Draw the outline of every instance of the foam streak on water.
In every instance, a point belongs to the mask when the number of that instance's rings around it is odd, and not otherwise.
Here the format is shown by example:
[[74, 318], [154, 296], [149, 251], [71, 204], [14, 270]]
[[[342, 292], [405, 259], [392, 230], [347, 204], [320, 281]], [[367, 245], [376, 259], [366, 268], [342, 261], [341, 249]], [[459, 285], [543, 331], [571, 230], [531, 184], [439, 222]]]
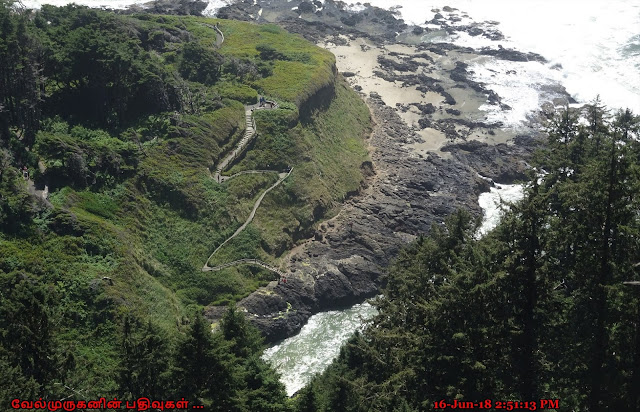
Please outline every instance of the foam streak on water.
[[203, 12], [203, 15], [208, 16], [214, 16], [220, 8], [228, 5], [235, 2], [232, 0], [209, 0], [209, 3], [207, 7]]
[[516, 128], [520, 127], [530, 113], [539, 109], [542, 103], [554, 100], [555, 94], [544, 92], [546, 85], [560, 84], [562, 79], [559, 72], [550, 69], [547, 65], [537, 62], [516, 62], [494, 59], [482, 58], [471, 62], [468, 70], [472, 71], [474, 80], [487, 85], [502, 98], [502, 102], [512, 108], [504, 111], [499, 105], [487, 104], [482, 105], [480, 109], [486, 112], [488, 122], [503, 122], [505, 126]]
[[478, 235], [482, 236], [486, 234], [491, 230], [496, 227], [503, 213], [503, 202], [512, 203], [521, 200], [524, 196], [524, 192], [523, 185], [519, 184], [507, 185], [497, 184], [488, 192], [482, 193], [479, 197], [478, 202], [483, 211], [483, 221], [478, 231]]
[[[262, 359], [269, 360], [281, 375], [281, 380], [286, 386], [287, 394], [291, 396], [305, 385], [315, 374], [323, 372], [339, 353], [340, 348], [356, 330], [362, 330], [364, 323], [376, 315], [376, 309], [366, 302], [341, 311], [322, 312], [312, 316], [297, 336], [290, 337], [266, 350]], [[490, 191], [481, 194], [478, 201], [484, 213], [483, 222], [478, 232], [479, 236], [486, 234], [497, 225], [503, 213], [503, 202], [515, 202], [523, 198], [523, 186], [518, 184], [510, 185], [502, 185], [496, 184]]]
[[273, 365], [281, 375], [281, 380], [286, 386], [287, 394], [291, 396], [305, 385], [314, 375], [323, 371], [337, 356], [341, 347], [356, 330], [361, 330], [366, 320], [371, 319], [376, 313], [376, 309], [368, 303], [362, 303], [345, 310], [322, 312], [312, 316], [299, 333], [266, 350], [262, 357]]

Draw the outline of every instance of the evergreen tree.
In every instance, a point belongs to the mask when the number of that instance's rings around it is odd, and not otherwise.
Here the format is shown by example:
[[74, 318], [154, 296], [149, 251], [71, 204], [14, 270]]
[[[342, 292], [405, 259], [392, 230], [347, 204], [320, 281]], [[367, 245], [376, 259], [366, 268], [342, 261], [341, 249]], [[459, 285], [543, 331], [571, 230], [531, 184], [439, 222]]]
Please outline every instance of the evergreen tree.
[[523, 200], [515, 205], [511, 205], [511, 211], [505, 219], [497, 233], [502, 243], [509, 246], [504, 252], [503, 266], [507, 273], [507, 281], [510, 295], [505, 304], [513, 307], [512, 318], [507, 320], [512, 327], [501, 332], [510, 337], [512, 374], [517, 379], [518, 393], [522, 399], [534, 399], [539, 397], [538, 387], [540, 372], [539, 345], [541, 325], [541, 311], [539, 307], [541, 284], [546, 283], [539, 269], [541, 265], [541, 237], [544, 213], [536, 177], [534, 176]]
[[[35, 278], [24, 273], [16, 272], [5, 276], [2, 280], [2, 291], [0, 295], [0, 361], [5, 365], [7, 376], [12, 376], [12, 383], [22, 389], [10, 396], [45, 396], [51, 394], [56, 390], [54, 383], [56, 379], [62, 377], [64, 372], [61, 368], [58, 355], [55, 350], [55, 343], [50, 313], [53, 301], [49, 289]], [[25, 383], [16, 385], [19, 381]]]
[[177, 347], [172, 374], [174, 387], [177, 391], [177, 395], [186, 399], [197, 399], [201, 402], [211, 401], [211, 410], [220, 411], [230, 411], [237, 410], [238, 404], [236, 400], [238, 385], [234, 357], [229, 351], [230, 345], [226, 343], [220, 334], [213, 334], [208, 323], [199, 312], [195, 317], [189, 331]]
[[246, 398], [245, 405], [247, 411], [284, 412], [290, 410], [285, 391], [284, 385], [280, 382], [278, 374], [271, 368], [263, 360], [256, 356], [253, 356], [247, 360], [244, 373], [245, 377], [246, 388], [244, 396]]
[[42, 76], [42, 50], [40, 41], [32, 31], [33, 27], [25, 10], [22, 10], [15, 2], [2, 0], [0, 4], [0, 138], [6, 140], [10, 138], [9, 127], [13, 126], [18, 128], [18, 134], [26, 146], [31, 146], [38, 128], [41, 115], [43, 86], [44, 80]]
[[232, 352], [238, 357], [243, 358], [248, 358], [257, 353], [262, 349], [262, 338], [257, 330], [248, 324], [244, 315], [233, 306], [229, 306], [221, 322], [221, 329], [224, 339], [230, 343]]
[[136, 399], [140, 397], [147, 397], [151, 399], [159, 399], [166, 395], [168, 390], [169, 356], [169, 347], [167, 339], [156, 326], [149, 321], [144, 328], [140, 328], [136, 321], [130, 316], [126, 316], [123, 325], [120, 360], [119, 393], [127, 399]]
[[358, 410], [353, 394], [352, 388], [350, 382], [342, 376], [336, 376], [332, 390], [332, 391], [329, 395], [329, 402], [326, 411], [336, 411], [353, 412]]
[[630, 410], [629, 405], [638, 405], [640, 384], [640, 335], [637, 331], [640, 296], [623, 285], [624, 280], [637, 280], [640, 257], [640, 205], [637, 199], [640, 188], [639, 118], [627, 110], [610, 117], [597, 100], [585, 112], [586, 123], [580, 123], [576, 112], [566, 111], [557, 116], [549, 128], [549, 148], [540, 154], [523, 200], [512, 206], [494, 231], [478, 241], [473, 240], [474, 226], [469, 216], [460, 212], [400, 253], [388, 276], [384, 299], [375, 301], [380, 313], [363, 335], [354, 337], [326, 373], [314, 381], [311, 388], [322, 400], [313, 399], [304, 391], [299, 401], [309, 410], [320, 407], [349, 409], [359, 404], [361, 410], [431, 410], [437, 400], [500, 398], [511, 399], [562, 398], [562, 408], [581, 410]]
[[302, 389], [300, 391], [296, 397], [296, 412], [316, 412], [319, 410], [318, 405], [319, 400], [316, 395], [316, 378], [314, 378]]

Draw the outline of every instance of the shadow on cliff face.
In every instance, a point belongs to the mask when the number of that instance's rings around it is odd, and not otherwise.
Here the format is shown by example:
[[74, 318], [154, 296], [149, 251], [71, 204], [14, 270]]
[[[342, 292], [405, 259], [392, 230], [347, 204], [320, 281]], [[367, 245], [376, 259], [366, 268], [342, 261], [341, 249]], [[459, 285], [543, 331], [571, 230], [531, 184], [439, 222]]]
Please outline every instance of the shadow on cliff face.
[[[313, 121], [313, 114], [318, 111], [323, 111], [327, 110], [334, 98], [336, 93], [335, 87], [335, 83], [332, 83], [319, 90], [304, 103], [303, 103], [299, 109], [300, 121], [305, 126], [309, 124]], [[334, 65], [334, 75], [337, 75], [337, 70]]]

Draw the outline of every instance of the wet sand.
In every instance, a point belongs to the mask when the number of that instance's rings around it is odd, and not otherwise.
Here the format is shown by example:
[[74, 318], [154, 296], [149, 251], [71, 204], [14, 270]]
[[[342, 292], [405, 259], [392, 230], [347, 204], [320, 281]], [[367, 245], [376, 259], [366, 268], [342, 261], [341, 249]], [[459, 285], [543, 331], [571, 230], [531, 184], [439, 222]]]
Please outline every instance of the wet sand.
[[[479, 108], [486, 103], [486, 96], [468, 88], [447, 87], [447, 91], [457, 102], [453, 105], [445, 105], [445, 97], [438, 92], [417, 90], [417, 86], [406, 86], [402, 80], [389, 81], [378, 74], [386, 69], [379, 64], [379, 57], [387, 59], [399, 64], [408, 62], [417, 63], [418, 69], [408, 74], [425, 75], [445, 83], [454, 83], [447, 76], [446, 71], [455, 68], [456, 62], [483, 57], [469, 54], [451, 52], [444, 56], [428, 51], [420, 50], [415, 46], [395, 43], [389, 44], [377, 44], [366, 38], [352, 38], [342, 35], [338, 37], [346, 44], [336, 44], [329, 39], [317, 44], [335, 54], [338, 70], [344, 74], [349, 84], [365, 97], [377, 94], [386, 105], [395, 109], [400, 117], [406, 124], [420, 139], [416, 141], [408, 142], [406, 146], [413, 155], [425, 156], [430, 152], [445, 158], [449, 157], [450, 153], [440, 151], [446, 144], [456, 142], [436, 127], [421, 127], [419, 121], [426, 115], [419, 109], [420, 105], [433, 105], [437, 110], [430, 115], [435, 121], [456, 118], [483, 121], [485, 116]], [[466, 140], [475, 140], [492, 145], [511, 142], [514, 134], [497, 128], [490, 133], [484, 128], [470, 128], [463, 125], [457, 125], [454, 130]], [[407, 74], [394, 70], [388, 71], [387, 76], [396, 76], [400, 79]], [[445, 109], [461, 111], [459, 115], [450, 115]]]

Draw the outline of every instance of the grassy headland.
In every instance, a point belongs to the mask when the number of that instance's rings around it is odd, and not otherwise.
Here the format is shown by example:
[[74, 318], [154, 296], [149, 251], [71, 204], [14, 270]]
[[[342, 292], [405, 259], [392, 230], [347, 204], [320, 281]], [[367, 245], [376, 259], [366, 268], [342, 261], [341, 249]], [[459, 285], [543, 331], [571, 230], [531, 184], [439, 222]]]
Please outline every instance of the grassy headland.
[[[281, 108], [256, 114], [259, 136], [232, 170], [296, 168], [291, 177], [265, 198], [252, 225], [219, 253], [218, 259], [258, 258], [273, 262], [299, 240], [309, 235], [313, 224], [360, 187], [363, 177], [360, 166], [368, 158], [363, 138], [369, 131], [370, 119], [366, 106], [336, 75], [333, 55], [277, 27], [203, 18], [147, 15], [123, 16], [72, 6], [61, 8], [47, 6], [28, 16], [14, 12], [3, 5], [2, 18], [12, 23], [2, 41], [2, 71], [17, 76], [2, 97], [1, 129], [2, 172], [0, 176], [0, 275], [3, 289], [2, 314], [22, 304], [33, 309], [16, 291], [26, 282], [42, 288], [41, 304], [53, 337], [50, 357], [66, 358], [64, 385], [100, 396], [121, 393], [120, 365], [123, 319], [131, 317], [159, 328], [171, 343], [182, 338], [189, 322], [184, 320], [204, 305], [233, 303], [275, 277], [263, 269], [240, 267], [214, 273], [200, 271], [209, 254], [243, 223], [260, 193], [275, 181], [276, 175], [243, 175], [221, 185], [212, 179], [210, 170], [239, 140], [244, 132], [244, 104], [254, 103], [258, 94], [277, 99]], [[16, 170], [26, 165], [37, 188], [49, 186], [49, 202], [27, 195], [27, 183]], [[52, 386], [53, 379], [37, 376], [31, 394], [66, 392]], [[12, 367], [10, 336], [3, 335], [1, 360]], [[18, 66], [42, 69], [40, 78], [16, 72]], [[215, 49], [215, 23], [226, 34], [221, 49]], [[25, 366], [18, 375], [31, 378]], [[5, 322], [21, 322], [18, 314]], [[33, 108], [37, 113], [30, 117], [24, 114]], [[300, 107], [308, 114], [301, 121]], [[42, 91], [38, 98], [32, 96], [34, 90]]]

